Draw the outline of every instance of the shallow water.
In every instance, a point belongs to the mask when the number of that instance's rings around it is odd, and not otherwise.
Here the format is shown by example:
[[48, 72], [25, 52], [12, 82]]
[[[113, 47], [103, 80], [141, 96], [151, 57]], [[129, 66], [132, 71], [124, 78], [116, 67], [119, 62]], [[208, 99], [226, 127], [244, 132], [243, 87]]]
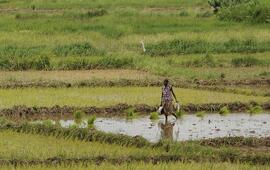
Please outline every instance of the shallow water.
[[[168, 123], [165, 123], [164, 116], [160, 116], [160, 119], [156, 121], [151, 121], [148, 116], [143, 117], [131, 120], [127, 120], [122, 118], [98, 118], [95, 122], [95, 126], [97, 130], [132, 136], [138, 135], [143, 137], [152, 142], [156, 142], [163, 138], [167, 138], [178, 141], [203, 139], [219, 137], [237, 136], [254, 137], [265, 137], [270, 136], [270, 114], [260, 114], [251, 116], [246, 113], [236, 113], [234, 114], [230, 114], [226, 116], [221, 116], [218, 114], [208, 114], [203, 117], [205, 118], [199, 118], [194, 115], [184, 115], [182, 119], [175, 120], [174, 117], [169, 117]], [[74, 120], [61, 120], [60, 123], [62, 127], [68, 127], [74, 124]], [[87, 127], [86, 119], [79, 127]]]

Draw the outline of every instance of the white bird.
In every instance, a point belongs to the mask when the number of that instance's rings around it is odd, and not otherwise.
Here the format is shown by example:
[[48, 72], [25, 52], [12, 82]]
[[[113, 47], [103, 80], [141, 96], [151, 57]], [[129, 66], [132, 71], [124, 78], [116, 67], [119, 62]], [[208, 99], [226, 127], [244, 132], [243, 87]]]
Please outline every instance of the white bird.
[[143, 41], [140, 41], [140, 42], [142, 46], [143, 52], [146, 52], [145, 46]]

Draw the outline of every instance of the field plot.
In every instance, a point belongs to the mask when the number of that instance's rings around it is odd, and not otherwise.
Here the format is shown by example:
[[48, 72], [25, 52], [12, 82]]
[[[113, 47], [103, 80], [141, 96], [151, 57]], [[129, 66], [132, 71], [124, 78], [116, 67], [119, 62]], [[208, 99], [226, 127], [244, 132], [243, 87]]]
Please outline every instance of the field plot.
[[[270, 138], [269, 134], [270, 106], [270, 0], [264, 0], [143, 0], [19, 0], [0, 0], [0, 169], [8, 170], [93, 169], [176, 169], [207, 170], [211, 169], [230, 170], [270, 170]], [[166, 122], [163, 115], [159, 115], [156, 111], [160, 102], [161, 88], [164, 78], [168, 78], [173, 86], [181, 106], [176, 112], [176, 119], [171, 115]]]
[[[156, 87], [112, 87], [110, 88], [55, 88], [34, 88], [12, 89], [0, 89], [0, 105], [2, 108], [9, 107], [16, 105], [39, 106], [50, 106], [59, 105], [61, 106], [65, 105], [74, 106], [109, 106], [121, 103], [134, 104], [139, 104], [158, 105], [160, 102], [160, 88]], [[255, 96], [250, 96], [210, 91], [198, 90], [175, 88], [176, 95], [179, 96], [179, 101], [184, 104], [191, 103], [197, 104], [208, 103], [217, 103], [240, 102], [247, 103], [251, 101], [255, 101], [260, 103], [269, 102], [269, 97]]]

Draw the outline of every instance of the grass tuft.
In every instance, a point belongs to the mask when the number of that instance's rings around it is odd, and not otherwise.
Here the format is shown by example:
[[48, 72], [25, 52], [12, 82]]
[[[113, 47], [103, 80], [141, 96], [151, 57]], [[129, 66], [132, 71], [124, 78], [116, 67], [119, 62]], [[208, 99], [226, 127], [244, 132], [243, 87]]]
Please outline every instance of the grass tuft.
[[75, 121], [81, 121], [81, 120], [85, 115], [86, 114], [82, 111], [78, 110], [73, 113], [73, 118], [74, 116]]
[[206, 112], [202, 111], [198, 111], [200, 112], [196, 112], [196, 116], [202, 118], [205, 116]]
[[261, 106], [251, 106], [248, 111], [250, 114], [258, 114], [262, 112], [263, 110]]
[[151, 120], [155, 120], [159, 118], [159, 114], [156, 112], [151, 112], [150, 114], [150, 118]]
[[185, 113], [186, 115], [185, 111], [181, 110], [180, 110], [177, 112], [176, 113], [177, 118], [182, 118]]
[[135, 109], [134, 108], [130, 108], [126, 110], [126, 118], [129, 119], [133, 119], [135, 116]]
[[230, 111], [227, 106], [222, 107], [219, 111], [219, 114], [222, 115], [226, 115], [230, 113]]
[[94, 115], [92, 116], [90, 116], [87, 121], [88, 127], [89, 128], [93, 128], [94, 127], [94, 123], [96, 119], [96, 116]]

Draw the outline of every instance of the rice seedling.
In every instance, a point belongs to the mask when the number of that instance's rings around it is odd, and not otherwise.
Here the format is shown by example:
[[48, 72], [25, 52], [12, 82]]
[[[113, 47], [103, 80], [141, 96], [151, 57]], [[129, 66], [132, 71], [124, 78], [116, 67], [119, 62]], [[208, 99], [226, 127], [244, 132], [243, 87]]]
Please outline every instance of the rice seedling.
[[153, 120], [157, 120], [159, 118], [159, 114], [156, 112], [151, 112], [150, 115], [150, 119]]
[[180, 109], [180, 110], [175, 113], [177, 117], [178, 118], [182, 118], [184, 114], [185, 115], [186, 114], [185, 111]]
[[55, 125], [55, 122], [51, 120], [46, 120], [42, 121], [42, 124], [47, 127], [51, 127]]
[[202, 118], [204, 117], [206, 113], [203, 111], [198, 111], [200, 112], [196, 112], [196, 116]]
[[135, 109], [134, 108], [130, 108], [126, 110], [126, 118], [128, 119], [132, 119], [136, 116]]
[[[83, 88], [74, 88], [28, 88], [6, 89], [0, 89], [0, 101], [1, 99], [0, 108], [6, 108], [11, 107], [15, 105], [38, 106], [46, 106], [48, 107], [57, 105], [62, 106], [66, 105], [69, 106], [95, 106], [99, 107], [104, 106], [110, 106], [121, 103], [124, 103], [132, 105], [137, 104], [145, 104], [153, 106], [159, 103], [160, 97], [160, 87], [95, 87], [91, 88], [87, 87]], [[220, 103], [228, 103], [232, 102], [239, 101], [243, 103], [248, 103], [251, 101], [255, 101], [259, 103], [264, 103], [269, 101], [269, 98], [265, 96], [253, 96], [240, 94], [236, 94], [203, 90], [188, 89], [178, 88], [174, 88], [177, 97], [179, 95], [179, 100], [184, 104], [192, 103], [192, 104], [215, 103], [218, 101]], [[42, 97], [39, 96], [42, 92]]]
[[248, 111], [250, 114], [258, 114], [262, 112], [263, 110], [261, 106], [251, 106]]
[[94, 127], [94, 123], [96, 119], [96, 116], [94, 115], [89, 117], [88, 118], [87, 122], [88, 128], [93, 128]]
[[230, 112], [227, 106], [222, 107], [219, 111], [219, 114], [222, 115], [226, 115], [230, 113]]
[[73, 115], [74, 119], [78, 121], [81, 121], [82, 119], [85, 115], [86, 114], [82, 111], [78, 110], [74, 112]]

